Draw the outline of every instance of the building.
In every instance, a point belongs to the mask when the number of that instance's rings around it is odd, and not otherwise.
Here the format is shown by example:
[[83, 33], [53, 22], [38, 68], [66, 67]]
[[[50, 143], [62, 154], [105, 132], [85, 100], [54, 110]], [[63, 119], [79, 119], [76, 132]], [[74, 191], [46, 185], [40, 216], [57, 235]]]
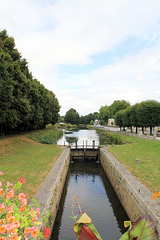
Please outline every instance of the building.
[[115, 119], [108, 119], [108, 126], [115, 126]]

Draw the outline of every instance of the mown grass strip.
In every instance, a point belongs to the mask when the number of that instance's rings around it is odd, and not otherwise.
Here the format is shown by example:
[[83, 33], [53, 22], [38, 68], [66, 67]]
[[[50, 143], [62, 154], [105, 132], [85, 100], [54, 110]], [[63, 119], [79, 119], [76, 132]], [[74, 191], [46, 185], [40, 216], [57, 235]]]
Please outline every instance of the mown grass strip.
[[18, 182], [20, 176], [24, 176], [26, 183], [23, 187], [22, 191], [23, 191], [27, 194], [29, 201], [38, 189], [40, 185], [48, 174], [55, 162], [58, 157], [62, 151], [61, 147], [59, 146], [47, 144], [41, 144], [34, 141], [30, 139], [25, 135], [16, 135], [18, 136], [1, 138], [0, 143], [0, 171], [4, 171], [4, 175], [1, 176], [0, 181], [4, 182], [9, 181], [12, 183]]
[[[114, 133], [109, 133], [111, 135], [115, 137], [117, 135], [118, 139], [119, 137], [123, 143], [122, 145], [109, 145], [109, 151], [123, 164], [144, 184], [154, 193], [156, 191], [160, 191], [160, 141], [153, 140], [143, 139], [136, 137], [127, 136]], [[136, 164], [136, 159], [140, 159], [140, 164]], [[108, 133], [105, 131], [104, 135]]]

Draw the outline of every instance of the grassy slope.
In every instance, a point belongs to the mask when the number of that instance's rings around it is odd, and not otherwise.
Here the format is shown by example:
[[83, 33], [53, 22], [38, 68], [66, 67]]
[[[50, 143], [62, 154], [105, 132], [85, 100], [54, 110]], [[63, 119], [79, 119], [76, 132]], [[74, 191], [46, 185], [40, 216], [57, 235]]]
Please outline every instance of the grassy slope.
[[34, 142], [34, 141], [28, 138], [24, 135], [17, 135], [19, 136], [0, 138], [0, 171], [4, 171], [4, 175], [0, 177], [0, 181], [4, 182], [9, 181], [12, 183], [18, 182], [20, 176], [24, 176], [26, 180], [26, 184], [24, 185], [22, 190], [26, 193], [29, 200], [38, 189], [40, 185], [51, 169], [62, 150], [59, 146], [53, 145], [46, 145]]
[[[121, 135], [121, 138], [126, 142], [130, 142], [126, 144], [120, 145], [109, 146], [109, 151], [122, 163], [143, 183], [153, 192], [158, 191], [160, 191], [160, 141], [147, 140], [134, 137], [125, 136]], [[137, 158], [140, 159], [140, 164], [137, 164], [136, 161]]]

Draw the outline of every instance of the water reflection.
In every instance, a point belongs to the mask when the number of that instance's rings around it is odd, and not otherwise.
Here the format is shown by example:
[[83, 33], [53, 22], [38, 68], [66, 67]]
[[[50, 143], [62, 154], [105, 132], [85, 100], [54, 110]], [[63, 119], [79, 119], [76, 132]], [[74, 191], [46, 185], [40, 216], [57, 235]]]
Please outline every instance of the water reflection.
[[76, 137], [72, 137], [65, 135], [65, 139], [67, 143], [71, 145], [75, 143], [77, 141], [78, 143], [78, 138]]
[[96, 131], [97, 130], [90, 130], [82, 129], [84, 130], [79, 130], [67, 133], [67, 132], [63, 134], [62, 138], [59, 139], [57, 143], [59, 145], [64, 145], [64, 142], [66, 146], [68, 144], [72, 145], [76, 145], [75, 144], [77, 140], [77, 144], [80, 145], [86, 144], [86, 140], [88, 145], [92, 145], [93, 144], [93, 140], [95, 140], [95, 144], [98, 145], [99, 145], [99, 137]]
[[[72, 216], [71, 205], [72, 205], [71, 201], [73, 193], [75, 188], [79, 195], [82, 208], [91, 218], [93, 222], [101, 236], [103, 240], [118, 240], [124, 231], [123, 222], [129, 219], [125, 212], [116, 195], [100, 164], [91, 162], [76, 162], [71, 164], [66, 183], [60, 207], [57, 216], [51, 239], [58, 240], [65, 240], [69, 239], [72, 240], [76, 239], [76, 235], [73, 231], [73, 227], [74, 221], [69, 217]], [[75, 205], [75, 214], [77, 214], [78, 210]]]

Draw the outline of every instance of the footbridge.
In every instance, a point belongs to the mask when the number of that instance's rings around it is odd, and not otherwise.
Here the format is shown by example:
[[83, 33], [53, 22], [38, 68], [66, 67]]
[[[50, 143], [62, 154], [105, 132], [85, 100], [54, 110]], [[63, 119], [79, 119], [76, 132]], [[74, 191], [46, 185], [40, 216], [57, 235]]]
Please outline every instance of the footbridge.
[[101, 146], [99, 145], [95, 145], [95, 141], [93, 139], [93, 143], [90, 145], [89, 145], [86, 140], [86, 144], [83, 140], [83, 144], [82, 145], [78, 145], [76, 141], [75, 145], [71, 145], [69, 146], [70, 148], [70, 157], [71, 161], [80, 160], [98, 161], [99, 161], [100, 151]]

